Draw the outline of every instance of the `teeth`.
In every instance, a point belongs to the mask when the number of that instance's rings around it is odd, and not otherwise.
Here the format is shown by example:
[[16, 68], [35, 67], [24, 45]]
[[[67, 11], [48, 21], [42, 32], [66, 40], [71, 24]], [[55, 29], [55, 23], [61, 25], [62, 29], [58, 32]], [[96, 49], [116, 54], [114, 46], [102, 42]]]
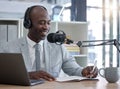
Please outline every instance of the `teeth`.
[[46, 35], [47, 33], [47, 31], [42, 31], [42, 34]]

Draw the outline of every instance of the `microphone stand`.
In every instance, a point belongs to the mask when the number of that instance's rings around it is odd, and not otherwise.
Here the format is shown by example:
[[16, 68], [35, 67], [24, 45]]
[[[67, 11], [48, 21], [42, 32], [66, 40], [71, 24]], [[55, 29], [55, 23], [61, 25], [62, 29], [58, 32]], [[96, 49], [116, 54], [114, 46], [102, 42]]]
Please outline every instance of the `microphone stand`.
[[[112, 40], [97, 40], [83, 41], [79, 41], [75, 44], [79, 47], [90, 47], [95, 46], [108, 45], [114, 45], [119, 53], [120, 53], [119, 45], [120, 45], [119, 41], [115, 39], [110, 39]], [[67, 38], [68, 43], [67, 41], [68, 44], [74, 43], [72, 40], [68, 39]], [[119, 59], [118, 62], [117, 66], [119, 66]], [[95, 43], [96, 41], [96, 44], [92, 44], [90, 43]], [[69, 42], [69, 40], [70, 40], [70, 41]], [[99, 43], [98, 44], [98, 42], [99, 42]], [[88, 43], [90, 44], [87, 44]]]
[[[114, 45], [119, 53], [120, 51], [119, 47], [120, 43], [115, 39], [111, 39], [113, 40], [97, 40], [83, 41], [79, 41], [75, 44], [77, 44], [77, 46], [82, 47], [88, 47], [95, 46], [108, 45]], [[96, 42], [100, 42], [102, 43], [93, 44], [89, 44], [93, 42], [95, 43]], [[87, 45], [82, 43], [90, 43]]]

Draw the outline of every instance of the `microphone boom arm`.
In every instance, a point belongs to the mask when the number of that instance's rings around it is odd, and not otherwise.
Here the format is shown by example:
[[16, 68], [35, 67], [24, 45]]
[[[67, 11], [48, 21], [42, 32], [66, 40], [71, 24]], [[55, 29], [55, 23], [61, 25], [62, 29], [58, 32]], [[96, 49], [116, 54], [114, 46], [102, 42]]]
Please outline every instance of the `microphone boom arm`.
[[[84, 41], [78, 41], [77, 44], [79, 47], [90, 47], [95, 46], [108, 45], [114, 45], [117, 49], [120, 53], [120, 51], [119, 47], [120, 43], [115, 39], [111, 39], [113, 40], [98, 40]], [[93, 42], [103, 42], [101, 43], [93, 44], [89, 44]], [[86, 44], [83, 45], [83, 43], [89, 43], [88, 45]]]

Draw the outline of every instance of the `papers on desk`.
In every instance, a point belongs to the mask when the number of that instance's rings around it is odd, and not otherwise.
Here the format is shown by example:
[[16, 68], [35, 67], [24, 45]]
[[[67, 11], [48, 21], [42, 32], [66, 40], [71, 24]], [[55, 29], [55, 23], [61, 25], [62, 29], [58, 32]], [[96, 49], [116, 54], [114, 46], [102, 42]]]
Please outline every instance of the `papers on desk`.
[[77, 76], [68, 76], [66, 77], [60, 77], [56, 78], [56, 81], [59, 82], [69, 82], [76, 81], [74, 82], [87, 81], [91, 80], [89, 81], [94, 80], [98, 81], [98, 78], [89, 78]]

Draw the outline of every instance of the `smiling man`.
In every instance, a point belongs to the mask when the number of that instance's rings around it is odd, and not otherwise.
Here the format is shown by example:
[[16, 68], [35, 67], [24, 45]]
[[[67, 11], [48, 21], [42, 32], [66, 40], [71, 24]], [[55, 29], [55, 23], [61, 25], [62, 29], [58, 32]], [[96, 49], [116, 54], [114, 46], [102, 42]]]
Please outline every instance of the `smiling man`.
[[[26, 67], [29, 73], [31, 79], [38, 79], [42, 78], [49, 81], [54, 81], [56, 77], [58, 77], [60, 73], [61, 69], [67, 74], [70, 75], [82, 76], [87, 77], [96, 77], [98, 73], [98, 69], [97, 68], [91, 73], [93, 66], [88, 66], [84, 68], [80, 67], [76, 62], [74, 58], [70, 55], [64, 46], [65, 45], [58, 45], [54, 43], [49, 43], [46, 39], [47, 36], [50, 29], [50, 18], [47, 10], [45, 7], [38, 5], [36, 5], [28, 8], [25, 13], [24, 20], [24, 26], [27, 30], [28, 28], [28, 35], [15, 41], [9, 42], [7, 43], [3, 49], [4, 52], [17, 53], [22, 53]], [[40, 46], [37, 49], [40, 50], [36, 52], [36, 48], [36, 44]], [[40, 57], [37, 57], [38, 56]]]

